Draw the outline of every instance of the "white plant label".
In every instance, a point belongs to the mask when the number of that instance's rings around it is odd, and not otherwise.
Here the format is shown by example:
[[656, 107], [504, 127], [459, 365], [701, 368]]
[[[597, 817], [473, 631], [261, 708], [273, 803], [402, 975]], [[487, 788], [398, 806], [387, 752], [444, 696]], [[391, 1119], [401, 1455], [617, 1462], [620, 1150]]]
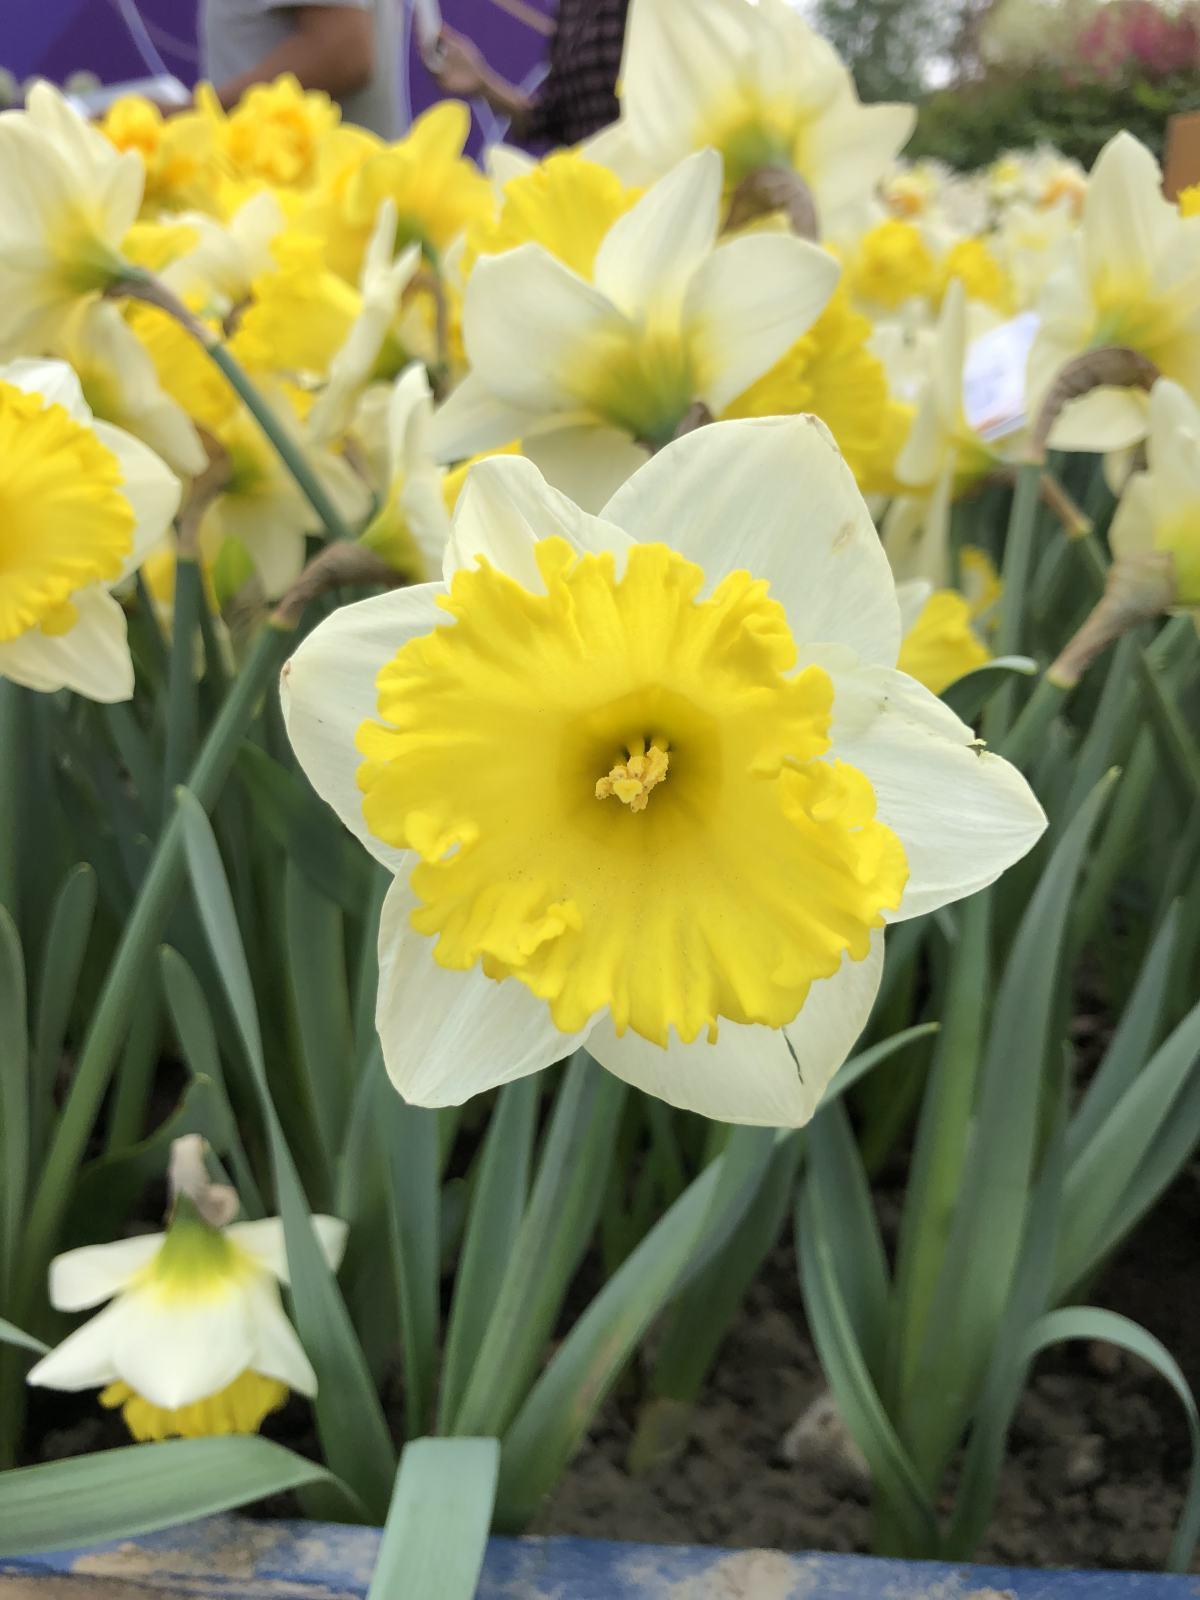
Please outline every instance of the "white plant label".
[[968, 423], [985, 441], [994, 441], [1016, 431], [1026, 423], [1026, 371], [1029, 355], [1039, 324], [1036, 312], [1027, 311], [991, 329], [974, 340], [967, 350], [963, 373], [964, 409]]

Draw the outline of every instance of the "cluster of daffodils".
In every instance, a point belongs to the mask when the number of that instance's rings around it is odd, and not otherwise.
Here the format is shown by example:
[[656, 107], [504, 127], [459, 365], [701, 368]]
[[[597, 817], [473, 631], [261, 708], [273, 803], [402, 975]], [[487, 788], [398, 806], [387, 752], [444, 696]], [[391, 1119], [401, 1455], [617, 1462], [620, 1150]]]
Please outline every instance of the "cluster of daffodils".
[[[886, 928], [982, 889], [1033, 846], [1046, 822], [1029, 786], [938, 697], [989, 658], [1005, 598], [989, 555], [962, 533], [960, 509], [1044, 445], [1105, 452], [1122, 500], [1113, 538], [1118, 560], [1155, 571], [1161, 607], [1200, 605], [1200, 218], [1162, 199], [1154, 158], [1127, 134], [1109, 144], [1089, 177], [1052, 152], [1007, 157], [970, 179], [897, 159], [914, 122], [907, 106], [864, 106], [832, 50], [785, 0], [631, 0], [618, 121], [582, 146], [534, 160], [501, 147], [484, 173], [463, 156], [468, 110], [442, 103], [391, 144], [341, 123], [335, 105], [286, 78], [254, 89], [228, 114], [205, 89], [180, 117], [129, 99], [89, 126], [44, 84], [0, 128], [0, 674], [26, 687], [116, 701], [136, 692], [122, 608], [152, 601], [169, 628], [174, 561], [199, 560], [211, 610], [253, 616], [290, 593], [329, 535], [346, 532], [396, 587], [334, 611], [301, 643], [282, 674], [286, 729], [310, 783], [394, 879], [382, 912], [377, 1022], [388, 1071], [407, 1101], [441, 1106], [538, 1070], [583, 1045], [611, 1072], [674, 1105], [735, 1123], [804, 1124], [868, 1018], [880, 982]], [[34, 1369], [33, 1383], [102, 1389], [138, 1437], [254, 1428], [289, 1388], [309, 1394], [315, 1381], [278, 1301], [285, 1268], [275, 1222], [213, 1226], [183, 1199], [165, 1232], [59, 1258], [50, 1297], [67, 1312], [112, 1302]]]

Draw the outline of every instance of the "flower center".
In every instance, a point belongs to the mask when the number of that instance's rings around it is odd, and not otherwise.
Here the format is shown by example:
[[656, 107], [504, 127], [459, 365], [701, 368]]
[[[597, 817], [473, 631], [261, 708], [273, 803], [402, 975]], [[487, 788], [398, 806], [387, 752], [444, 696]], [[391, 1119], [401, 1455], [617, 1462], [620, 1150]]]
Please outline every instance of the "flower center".
[[671, 758], [664, 742], [655, 739], [647, 748], [645, 739], [637, 739], [630, 744], [626, 761], [614, 763], [609, 773], [596, 782], [595, 797], [602, 800], [614, 796], [634, 812], [644, 811], [648, 803], [650, 792], [666, 778]]
[[616, 1025], [665, 1046], [672, 1027], [684, 1041], [714, 1032], [719, 1018], [779, 1027], [796, 1016], [813, 981], [868, 953], [871, 932], [898, 903], [908, 871], [900, 841], [874, 818], [874, 793], [862, 772], [828, 757], [833, 682], [819, 666], [796, 670], [796, 650], [782, 609], [747, 572], [730, 573], [706, 596], [704, 572], [661, 544], [632, 545], [619, 576], [612, 555], [579, 554], [554, 537], [534, 549], [544, 589], [535, 593], [485, 563], [456, 573], [442, 604], [454, 622], [407, 642], [377, 677], [379, 720], [365, 720], [357, 733], [364, 818], [377, 838], [415, 852], [413, 928], [432, 938], [439, 965], [521, 982], [547, 1003], [557, 1028], [573, 1033], [606, 1009]]
[[67, 631], [76, 620], [70, 597], [89, 585], [116, 579], [131, 549], [135, 517], [121, 490], [120, 463], [87, 426], [73, 420], [64, 408], [0, 380], [0, 642], [11, 641], [36, 626], [53, 633]]

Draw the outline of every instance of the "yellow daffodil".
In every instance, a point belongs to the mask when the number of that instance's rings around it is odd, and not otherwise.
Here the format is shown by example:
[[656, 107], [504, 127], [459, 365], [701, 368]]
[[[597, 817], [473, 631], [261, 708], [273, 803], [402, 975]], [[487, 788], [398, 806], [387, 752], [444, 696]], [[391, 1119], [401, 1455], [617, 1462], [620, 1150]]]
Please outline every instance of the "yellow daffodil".
[[[471, 275], [464, 300], [464, 337], [471, 370], [434, 418], [434, 449], [449, 462], [520, 436], [527, 450], [555, 434], [562, 456], [594, 469], [597, 484], [611, 468], [608, 492], [630, 471], [631, 440], [651, 448], [670, 439], [693, 403], [701, 401], [718, 413], [767, 369], [810, 326], [829, 298], [839, 274], [835, 260], [819, 248], [784, 233], [754, 233], [718, 244], [721, 162], [711, 149], [687, 158], [611, 226], [597, 254], [590, 284], [535, 243], [479, 260]], [[544, 453], [538, 460], [564, 486]]]
[[384, 446], [381, 476], [384, 485], [379, 508], [360, 541], [413, 581], [425, 581], [439, 574], [450, 525], [441, 469], [435, 464], [428, 444], [433, 404], [424, 366], [415, 362], [399, 377], [387, 397]]
[[211, 119], [192, 110], [165, 118], [154, 103], [136, 94], [117, 99], [99, 124], [100, 129], [117, 151], [135, 153], [142, 162], [145, 174], [143, 204], [150, 211], [210, 210], [220, 172], [220, 156]]
[[909, 222], [890, 218], [869, 229], [860, 237], [847, 265], [845, 281], [856, 299], [874, 308], [894, 310], [912, 299], [927, 296], [933, 291], [937, 277], [936, 262], [919, 228]]
[[712, 145], [722, 154], [728, 187], [762, 166], [781, 166], [797, 172], [811, 189], [823, 233], [839, 211], [864, 201], [910, 134], [915, 114], [908, 105], [860, 105], [851, 77], [833, 50], [785, 0], [689, 0], [636, 0], [630, 9], [619, 85], [621, 120], [593, 143], [596, 156], [637, 182], [661, 175], [693, 151]]
[[327, 264], [352, 284], [359, 279], [364, 255], [382, 203], [389, 198], [394, 203], [397, 220], [396, 245], [418, 242], [429, 256], [439, 256], [470, 224], [493, 213], [493, 201], [489, 182], [462, 153], [471, 124], [468, 109], [459, 102], [446, 100], [418, 117], [404, 138], [388, 146], [348, 150], [345, 162], [332, 166], [299, 219], [322, 240]]
[[320, 147], [340, 121], [340, 108], [324, 92], [303, 90], [294, 75], [287, 72], [271, 82], [252, 85], [226, 117], [212, 99], [209, 112], [219, 124], [222, 149], [237, 174], [281, 187], [305, 187], [316, 177]]
[[[125, 309], [125, 318], [151, 362], [161, 389], [198, 425], [215, 434], [237, 410], [239, 402], [232, 388], [197, 340], [170, 314], [150, 304], [132, 302]], [[198, 298], [190, 308], [198, 313], [203, 309]]]
[[919, 579], [897, 586], [903, 631], [897, 666], [937, 695], [965, 674], [985, 664], [990, 658], [989, 651], [972, 626], [972, 607], [966, 596], [952, 589], [935, 590]]
[[1182, 388], [1168, 380], [1157, 381], [1150, 396], [1146, 470], [1135, 474], [1124, 491], [1113, 522], [1110, 538], [1114, 554], [1119, 560], [1132, 561], [1151, 552], [1168, 555], [1175, 605], [1194, 611], [1200, 624], [1200, 408]]
[[[1084, 206], [1082, 228], [1065, 250], [1065, 258], [1044, 285], [1038, 305], [1042, 323], [1030, 357], [1028, 379], [1032, 412], [1066, 362], [1092, 348], [1114, 345], [1132, 348], [1194, 396], [1200, 396], [1200, 218], [1185, 218], [1161, 195], [1161, 174], [1154, 156], [1131, 134], [1120, 133], [1105, 146], [1094, 167]], [[1127, 447], [1145, 436], [1148, 412], [1146, 394], [1138, 390], [1102, 386], [1071, 402], [1062, 413], [1049, 441], [1056, 448], [1096, 452]]]
[[186, 412], [161, 386], [152, 359], [115, 305], [98, 302], [82, 302], [60, 331], [54, 350], [74, 368], [92, 415], [126, 430], [145, 442], [176, 472], [191, 477], [203, 471], [208, 459], [195, 427]]
[[945, 253], [938, 264], [937, 297], [942, 300], [951, 281], [960, 280], [967, 299], [990, 307], [1003, 316], [1010, 316], [1015, 308], [1011, 283], [1001, 263], [984, 238], [970, 237], [956, 241]]
[[[319, 519], [255, 419], [239, 406], [213, 432], [228, 461], [229, 478], [206, 511], [198, 529], [202, 552], [209, 561], [216, 562], [227, 539], [234, 541], [246, 552], [268, 600], [281, 595], [300, 573], [305, 559], [306, 536], [320, 532]], [[265, 391], [280, 427], [292, 435], [297, 449], [305, 454], [336, 508], [351, 527], [361, 523], [370, 508], [370, 491], [342, 457], [311, 442], [296, 408], [296, 397], [283, 386]]]
[[[74, 1312], [109, 1304], [33, 1367], [27, 1378], [31, 1385], [69, 1391], [101, 1388], [100, 1404], [121, 1410], [131, 1433], [138, 1440], [256, 1432], [268, 1414], [283, 1404], [290, 1389], [310, 1397], [317, 1392], [314, 1371], [282, 1306], [279, 1285], [288, 1281], [282, 1222], [274, 1218], [213, 1228], [182, 1199], [166, 1232], [68, 1251], [50, 1264], [50, 1299], [57, 1310]], [[328, 1262], [336, 1268], [344, 1249], [346, 1226], [334, 1217], [313, 1216], [314, 1229]]]
[[122, 610], [109, 590], [134, 571], [144, 555], [165, 536], [180, 499], [180, 482], [142, 442], [92, 417], [74, 374], [61, 362], [19, 361], [0, 368], [0, 626], [0, 675], [42, 692], [68, 688], [99, 702], [129, 699], [135, 686]]
[[871, 323], [852, 309], [841, 284], [811, 329], [797, 340], [766, 373], [734, 399], [722, 414], [728, 418], [782, 415], [806, 412], [817, 416], [828, 426], [864, 493], [883, 492], [891, 486], [891, 468], [908, 426], [910, 412], [892, 399], [883, 365], [870, 349]]
[[880, 183], [880, 196], [893, 215], [908, 220], [923, 216], [933, 208], [941, 191], [949, 179], [949, 172], [941, 163], [934, 161], [922, 161], [910, 164], [900, 164]]
[[0, 113], [0, 356], [44, 349], [79, 301], [99, 294], [120, 280], [128, 270], [119, 246], [137, 217], [142, 197], [143, 170], [140, 158], [132, 152], [122, 154], [84, 120], [48, 84], [38, 83], [30, 92], [26, 111]]
[[675, 1104], [732, 1122], [802, 1124], [864, 1023], [879, 980], [884, 924], [931, 910], [989, 883], [1037, 839], [1045, 819], [1020, 774], [996, 756], [971, 749], [972, 731], [895, 665], [901, 634], [895, 589], [869, 514], [827, 432], [812, 418], [715, 422], [668, 445], [621, 488], [597, 518], [581, 512], [518, 456], [475, 465], [455, 511], [443, 582], [393, 592], [340, 610], [314, 630], [283, 671], [284, 708], [292, 744], [312, 783], [395, 877], [381, 924], [378, 1020], [388, 1070], [408, 1101], [443, 1105], [542, 1068], [582, 1043], [615, 1074]]
[[613, 172], [575, 150], [556, 151], [542, 161], [508, 179], [501, 188], [498, 215], [479, 217], [469, 229], [462, 268], [466, 276], [478, 257], [498, 254], [526, 243], [536, 243], [582, 278], [591, 280], [598, 250], [613, 224], [633, 207], [643, 190], [624, 184]]

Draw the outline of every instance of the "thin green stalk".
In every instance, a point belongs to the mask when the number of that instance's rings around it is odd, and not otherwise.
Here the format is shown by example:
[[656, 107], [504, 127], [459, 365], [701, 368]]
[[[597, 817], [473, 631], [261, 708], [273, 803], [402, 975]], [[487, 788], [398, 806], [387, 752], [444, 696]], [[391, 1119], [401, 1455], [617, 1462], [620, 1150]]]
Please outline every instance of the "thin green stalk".
[[1070, 691], [1043, 674], [1039, 679], [1030, 698], [1016, 719], [1001, 746], [1001, 752], [1008, 761], [1023, 769], [1028, 761], [1041, 752], [1045, 734], [1064, 703]]
[[[135, 994], [152, 969], [154, 948], [161, 939], [184, 878], [183, 827], [178, 806], [162, 833], [113, 957], [77, 1061], [75, 1075], [46, 1155], [29, 1218], [24, 1255], [25, 1274], [18, 1319], [37, 1298], [88, 1139], [124, 1039]], [[188, 777], [190, 790], [207, 809], [215, 802], [263, 691], [274, 675], [292, 631], [272, 621], [263, 628]]]
[[[1025, 613], [1026, 595], [1033, 556], [1035, 522], [1040, 496], [1042, 468], [1025, 462], [1019, 469], [1005, 544], [1002, 571], [1004, 589], [997, 628], [996, 655], [1007, 656], [1020, 653]], [[1010, 682], [996, 694], [989, 706], [985, 725], [989, 742], [998, 745], [1012, 723], [1016, 690]]]
[[241, 366], [216, 334], [191, 313], [169, 289], [152, 275], [135, 271], [119, 286], [128, 297], [152, 304], [172, 317], [199, 343], [224, 376], [254, 418], [320, 519], [332, 540], [349, 540], [352, 535], [307, 459]]
[[0, 906], [6, 907], [19, 926], [20, 807], [24, 767], [21, 754], [24, 743], [25, 699], [27, 691], [10, 680], [0, 677]]
[[199, 566], [195, 557], [176, 551], [173, 625], [168, 682], [166, 736], [160, 816], [170, 815], [174, 791], [183, 781], [194, 752], [196, 737], [196, 688], [194, 670], [194, 642], [200, 611], [204, 604]]

